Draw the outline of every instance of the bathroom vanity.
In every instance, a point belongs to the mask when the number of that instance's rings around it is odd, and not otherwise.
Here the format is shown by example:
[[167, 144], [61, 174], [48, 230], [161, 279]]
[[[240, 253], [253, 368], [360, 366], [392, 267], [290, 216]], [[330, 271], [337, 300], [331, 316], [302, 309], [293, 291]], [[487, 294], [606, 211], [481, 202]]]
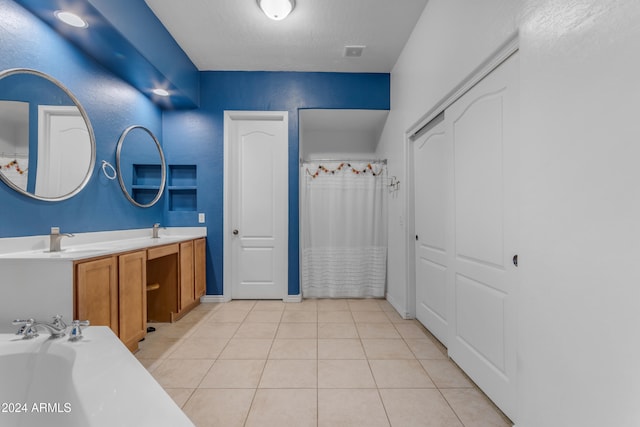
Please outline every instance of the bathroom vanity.
[[[68, 323], [74, 319], [89, 320], [92, 325], [108, 326], [132, 352], [138, 348], [138, 342], [146, 335], [147, 321], [172, 322], [180, 318], [197, 305], [206, 288], [206, 227], [162, 229], [159, 238], [152, 238], [149, 229], [77, 234], [73, 239], [64, 240], [61, 252], [48, 252], [47, 236], [39, 236], [0, 240], [0, 270], [3, 276], [0, 288], [0, 331], [10, 331], [10, 321], [17, 318], [34, 318], [44, 321], [57, 314], [62, 314]], [[30, 249], [7, 252], [7, 247]]]

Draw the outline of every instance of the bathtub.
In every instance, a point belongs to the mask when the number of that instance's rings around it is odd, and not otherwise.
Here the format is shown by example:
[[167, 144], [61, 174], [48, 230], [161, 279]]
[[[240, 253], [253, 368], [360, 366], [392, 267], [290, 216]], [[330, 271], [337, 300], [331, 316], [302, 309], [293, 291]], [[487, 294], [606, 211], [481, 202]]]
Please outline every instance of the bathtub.
[[83, 329], [84, 338], [77, 342], [70, 342], [66, 338], [50, 339], [48, 333], [41, 333], [39, 337], [27, 341], [13, 334], [0, 334], [0, 427], [96, 427], [100, 426], [173, 427], [193, 427], [192, 423], [162, 388], [117, 338], [109, 328], [92, 326]]

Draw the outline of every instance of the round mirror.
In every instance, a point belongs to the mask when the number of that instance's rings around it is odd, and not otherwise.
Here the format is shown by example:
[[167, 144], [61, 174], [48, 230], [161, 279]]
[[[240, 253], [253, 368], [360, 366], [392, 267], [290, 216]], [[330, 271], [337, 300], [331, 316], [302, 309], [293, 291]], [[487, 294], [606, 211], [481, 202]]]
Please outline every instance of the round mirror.
[[83, 189], [91, 177], [95, 163], [96, 153], [95, 137], [87, 113], [73, 94], [60, 82], [44, 73], [29, 69], [10, 69], [0, 72], [0, 179], [13, 189], [35, 199], [47, 201], [60, 201], [72, 197]]
[[166, 182], [166, 164], [162, 148], [154, 134], [148, 129], [139, 125], [134, 125], [125, 129], [118, 141], [116, 155], [116, 161], [117, 173], [122, 190], [129, 201], [137, 206], [145, 208], [153, 206], [161, 198]]

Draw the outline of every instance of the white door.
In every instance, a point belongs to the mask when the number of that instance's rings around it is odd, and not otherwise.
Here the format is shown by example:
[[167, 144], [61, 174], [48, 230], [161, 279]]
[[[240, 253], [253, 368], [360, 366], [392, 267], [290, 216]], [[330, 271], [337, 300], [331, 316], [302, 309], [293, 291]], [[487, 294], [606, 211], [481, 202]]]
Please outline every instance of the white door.
[[416, 310], [416, 317], [423, 324], [446, 346], [448, 341], [449, 330], [448, 299], [447, 284], [450, 280], [452, 228], [453, 222], [451, 216], [452, 209], [451, 168], [451, 144], [445, 134], [445, 126], [442, 120], [443, 116], [438, 116], [424, 133], [414, 141], [413, 146], [415, 240]]
[[[225, 263], [229, 280], [225, 280], [225, 295], [235, 299], [283, 299], [287, 296], [288, 222], [288, 116], [286, 112], [225, 112], [225, 200], [227, 204], [225, 211]], [[226, 292], [230, 286], [231, 296]]]
[[446, 134], [450, 135], [454, 153], [455, 253], [453, 268], [455, 272], [454, 282], [450, 290], [455, 309], [454, 333], [448, 344], [449, 355], [508, 416], [515, 417], [516, 339], [516, 315], [515, 294], [518, 284], [517, 268], [513, 260], [517, 252], [518, 212], [518, 123], [519, 119], [518, 88], [518, 57], [516, 53], [482, 80], [445, 111]]
[[39, 106], [38, 115], [39, 124], [38, 155], [36, 179], [36, 195], [43, 197], [55, 197], [73, 192], [83, 181], [90, 166], [91, 152], [91, 146], [89, 142], [89, 133], [85, 122], [78, 108], [74, 106]]

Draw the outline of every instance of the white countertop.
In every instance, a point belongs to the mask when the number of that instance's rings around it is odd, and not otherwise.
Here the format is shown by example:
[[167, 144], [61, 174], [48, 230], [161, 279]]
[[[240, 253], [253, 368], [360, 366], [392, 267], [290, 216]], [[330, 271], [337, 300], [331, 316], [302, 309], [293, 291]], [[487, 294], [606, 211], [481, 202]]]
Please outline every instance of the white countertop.
[[74, 237], [63, 237], [60, 252], [49, 252], [49, 236], [31, 236], [0, 239], [0, 260], [59, 260], [72, 261], [116, 253], [158, 246], [190, 240], [201, 237], [206, 237], [207, 232], [206, 227], [171, 227], [167, 228], [160, 228], [158, 238], [152, 238], [152, 229], [118, 230], [114, 231], [83, 233], [74, 234]]

